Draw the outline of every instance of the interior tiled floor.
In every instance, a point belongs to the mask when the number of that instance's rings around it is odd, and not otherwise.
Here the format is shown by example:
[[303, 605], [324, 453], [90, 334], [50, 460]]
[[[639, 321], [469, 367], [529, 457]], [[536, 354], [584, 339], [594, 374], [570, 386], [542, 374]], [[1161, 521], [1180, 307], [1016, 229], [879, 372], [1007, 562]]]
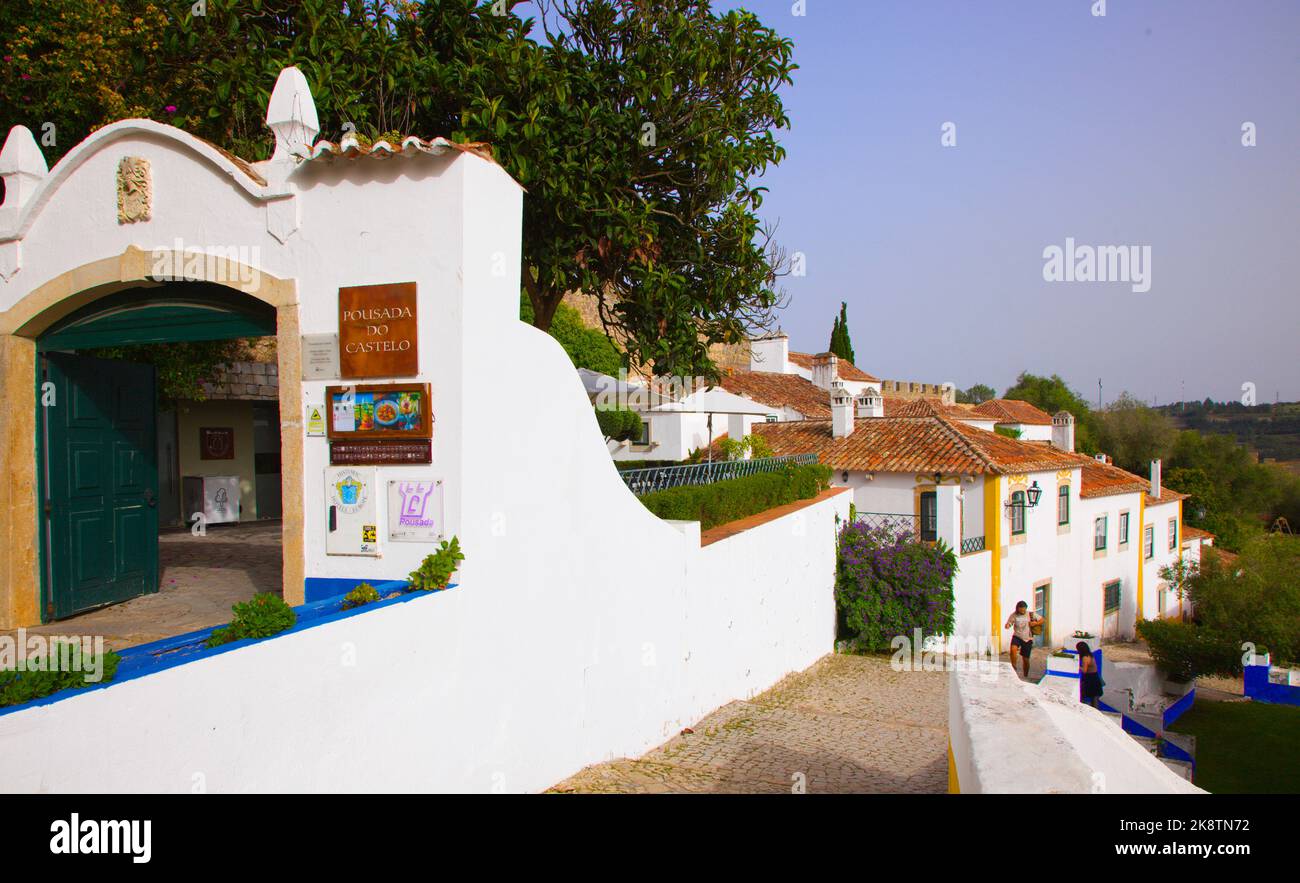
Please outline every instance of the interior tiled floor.
[[159, 536], [160, 592], [56, 622], [26, 629], [28, 634], [94, 636], [104, 636], [106, 648], [116, 650], [230, 622], [232, 605], [262, 592], [282, 593], [281, 525], [278, 520], [231, 525], [210, 525], [205, 536], [195, 536], [187, 530], [168, 531]]

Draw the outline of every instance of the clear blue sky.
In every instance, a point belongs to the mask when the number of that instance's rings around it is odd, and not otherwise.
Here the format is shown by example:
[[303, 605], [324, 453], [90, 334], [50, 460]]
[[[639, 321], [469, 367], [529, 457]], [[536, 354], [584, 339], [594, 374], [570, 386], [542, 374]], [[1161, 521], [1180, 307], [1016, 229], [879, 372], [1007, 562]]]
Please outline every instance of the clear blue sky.
[[[1300, 175], [1300, 1], [1280, 0], [1109, 0], [1105, 18], [1091, 16], [1091, 0], [807, 0], [805, 17], [792, 16], [792, 0], [737, 2], [795, 41], [799, 70], [785, 96], [793, 127], [782, 138], [790, 156], [763, 181], [772, 191], [762, 213], [778, 221], [784, 245], [807, 256], [807, 276], [786, 281], [793, 300], [781, 320], [795, 350], [824, 351], [840, 300], [847, 301], [858, 366], [879, 376], [1006, 388], [1020, 370], [1059, 374], [1092, 401], [1102, 378], [1107, 402], [1125, 388], [1147, 401], [1189, 398], [1239, 399], [1243, 382], [1255, 383], [1260, 401], [1300, 400]], [[1152, 246], [1152, 287], [1143, 295], [1122, 283], [1045, 283], [1043, 249], [1071, 235], [1079, 244]], [[1258, 147], [1241, 147], [1241, 124], [1257, 125]], [[957, 147], [940, 147], [943, 122], [956, 123]]]

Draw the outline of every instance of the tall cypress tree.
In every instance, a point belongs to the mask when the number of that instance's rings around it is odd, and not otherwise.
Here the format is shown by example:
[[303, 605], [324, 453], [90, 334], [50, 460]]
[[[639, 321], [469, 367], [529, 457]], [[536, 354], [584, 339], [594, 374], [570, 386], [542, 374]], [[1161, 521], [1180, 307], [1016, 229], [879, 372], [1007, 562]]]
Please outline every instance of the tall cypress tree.
[[846, 303], [842, 301], [840, 314], [835, 320], [831, 336], [829, 351], [838, 357], [851, 363], [855, 362], [853, 349], [847, 323], [847, 308]]

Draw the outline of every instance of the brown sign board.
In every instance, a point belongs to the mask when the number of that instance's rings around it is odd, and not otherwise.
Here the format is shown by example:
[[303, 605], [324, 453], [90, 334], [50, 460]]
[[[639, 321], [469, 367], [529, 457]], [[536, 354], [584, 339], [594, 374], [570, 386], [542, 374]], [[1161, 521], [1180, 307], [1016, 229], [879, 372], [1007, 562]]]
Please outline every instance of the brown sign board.
[[344, 379], [413, 376], [418, 375], [417, 303], [416, 282], [344, 287], [339, 288], [339, 357], [340, 377]]
[[330, 441], [330, 465], [385, 465], [428, 464], [432, 462], [431, 453], [431, 440], [395, 440]]

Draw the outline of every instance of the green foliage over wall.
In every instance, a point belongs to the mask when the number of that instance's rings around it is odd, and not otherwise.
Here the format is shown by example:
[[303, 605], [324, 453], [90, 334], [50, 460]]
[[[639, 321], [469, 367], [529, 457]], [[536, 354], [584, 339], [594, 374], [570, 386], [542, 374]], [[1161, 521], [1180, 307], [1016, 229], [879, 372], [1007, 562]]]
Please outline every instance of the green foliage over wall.
[[639, 498], [646, 508], [661, 518], [671, 520], [699, 521], [703, 530], [763, 512], [778, 506], [814, 497], [829, 486], [831, 469], [818, 464], [790, 465], [781, 471], [757, 474], [723, 481], [708, 485], [678, 487], [645, 495]]
[[[580, 314], [575, 308], [562, 304], [557, 307], [548, 331], [560, 344], [577, 368], [584, 368], [613, 377], [618, 377], [621, 368], [626, 367], [624, 356], [618, 348], [602, 331], [585, 327]], [[533, 324], [533, 309], [526, 296], [521, 296], [521, 320]]]
[[215, 380], [220, 371], [239, 359], [245, 351], [245, 343], [239, 339], [213, 341], [184, 342], [113, 347], [90, 350], [87, 354], [98, 358], [115, 359], [153, 365], [156, 371], [158, 400], [164, 404], [184, 400], [202, 401], [207, 399], [201, 383]]

